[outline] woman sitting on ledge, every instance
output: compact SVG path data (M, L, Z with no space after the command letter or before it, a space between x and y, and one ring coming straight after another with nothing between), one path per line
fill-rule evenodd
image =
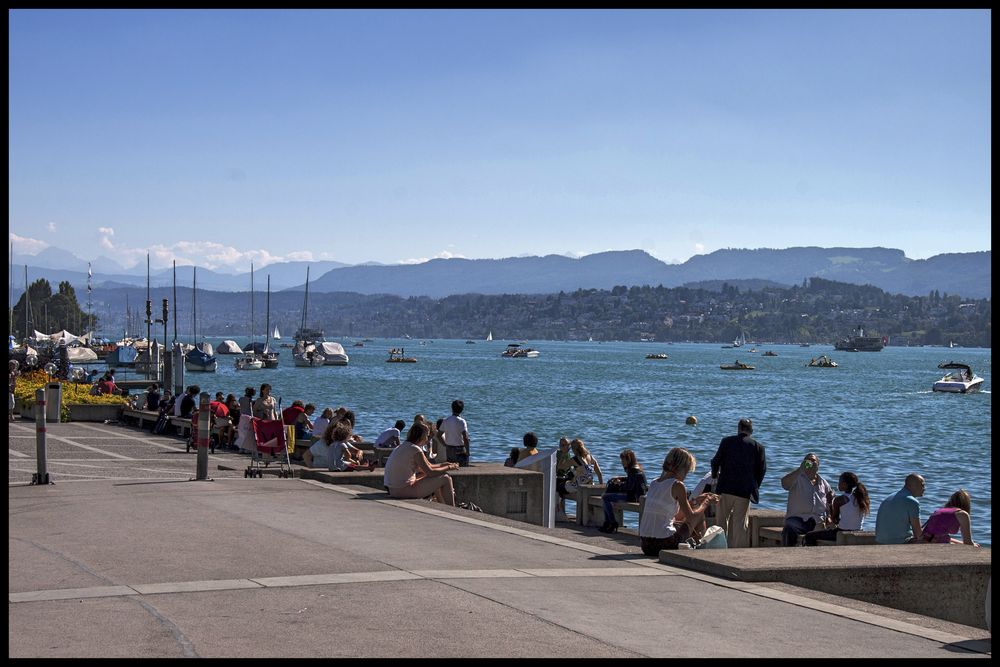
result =
M695 469L696 458L685 448L672 448L665 457L662 474L649 485L639 529L642 550L645 555L656 558L662 549L677 550L679 544L691 538L700 539L700 528L703 524L705 510L711 503L718 502L718 495L706 492L689 501L683 481L687 475Z
M974 542L971 535L971 496L965 489L960 489L951 496L943 508L934 511L922 528L922 538L924 542L939 543L962 543L978 547L978 543ZM960 532L962 536L962 541L950 536Z
M391 497L404 499L423 498L433 494L437 501L452 506L456 505L452 478L445 472L459 468L457 463L434 464L429 461L422 448L426 445L430 432L429 424L415 421L408 432L407 440L394 449L385 463L384 485Z

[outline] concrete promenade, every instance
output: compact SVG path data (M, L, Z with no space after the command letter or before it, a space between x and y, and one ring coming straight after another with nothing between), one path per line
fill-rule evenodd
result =
M990 657L989 632L783 584L736 582L663 564L640 555L636 539L560 522L555 530L421 501L397 501L369 488L330 485L310 480L242 477L246 458L224 452L210 457L211 482L193 482L195 459L180 440L114 425L75 423L49 425L48 469L56 484L30 487L35 441L33 423L18 422L9 434L9 657L938 657Z

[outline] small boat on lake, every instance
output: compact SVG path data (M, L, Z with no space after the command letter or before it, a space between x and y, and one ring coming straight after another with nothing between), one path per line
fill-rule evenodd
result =
M770 357L774 357L778 356L778 354L772 351L768 350L761 355L763 356Z
M657 354L647 354L645 358L648 359L660 360L664 360L668 359L668 355L664 353L659 353Z
M411 357L405 357L405 348L393 348L389 350L389 358L385 361L393 363L416 363L418 359Z
M261 370L264 366L264 361L251 351L242 356L238 357L235 361L235 366L236 370Z
M950 393L974 393L980 391L985 379L975 374L969 365L955 362L948 362L937 365L941 369L950 371L939 380L933 384L932 391Z
M724 364L720 365L720 369L725 370L755 370L755 367L741 362L737 359L734 364Z
M308 349L297 351L293 351L293 362L296 367L317 367L325 365L326 359L323 355L316 351L315 346L312 346Z
M521 344L515 343L510 343L507 347L501 354L502 357L515 358L534 358L539 356L539 351L529 347L522 347Z
M838 364L826 355L821 355L820 357L811 359L807 366L809 367L832 368L838 367Z

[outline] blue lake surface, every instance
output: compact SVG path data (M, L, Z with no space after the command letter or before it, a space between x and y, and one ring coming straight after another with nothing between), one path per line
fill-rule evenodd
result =
M527 430L537 433L541 447L555 447L560 436L581 437L598 460L606 477L622 474L617 456L622 448L633 448L651 480L658 476L665 453L674 446L687 447L698 459L689 487L707 470L721 438L734 433L739 417L753 418L756 438L766 447L768 471L760 493L761 507L784 510L788 494L780 486L780 476L797 467L806 452L815 452L821 459L821 473L835 488L840 472L853 470L869 490L873 510L864 527L874 529L874 515L880 501L902 487L905 475L915 471L926 478L926 494L921 500L921 521L960 487L971 492L974 539L985 546L991 542L991 349L889 347L878 353L835 352L830 345L800 346L757 344L757 354L713 344L521 341L542 352L536 359L501 358L507 341L432 340L378 339L353 348L354 340L341 339L351 363L344 367L294 368L289 348L281 348L280 368L237 372L230 356L219 355L220 369L214 374L187 373L185 383L198 383L203 390L242 394L244 386L269 382L285 407L295 399L316 403L317 408L347 406L357 413L357 431L370 440L399 418L409 423L418 412L432 419L448 416L452 399L464 399L474 461L503 461ZM966 395L933 393L930 386L944 373L936 365L952 360L969 364L986 381L982 393ZM386 364L389 347L403 347L416 364ZM832 369L805 367L811 357L829 354L840 366ZM739 360L757 366L755 371L722 371L718 365ZM646 360L646 353L668 353L668 360ZM698 418L696 427L684 424L690 414ZM760 356L766 349L778 353L777 357Z

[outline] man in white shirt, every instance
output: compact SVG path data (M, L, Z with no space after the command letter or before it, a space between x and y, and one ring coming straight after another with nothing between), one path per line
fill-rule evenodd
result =
M393 426L383 431L377 438L374 444L375 447L388 448L394 448L400 444L401 430L406 427L404 420L397 420Z
M440 429L446 446L447 462L452 463L458 463L460 467L468 467L470 458L469 447L469 437L466 421L460 415L464 409L464 401L455 399L452 403L452 415L443 420Z

